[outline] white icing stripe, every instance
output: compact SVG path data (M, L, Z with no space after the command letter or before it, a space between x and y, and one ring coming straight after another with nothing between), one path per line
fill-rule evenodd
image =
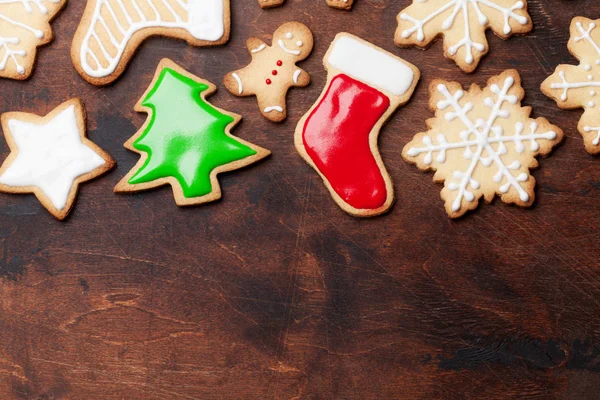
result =
M280 39L278 42L279 45L282 50L287 53L294 55L300 55L301 52L298 50L291 50L286 47L283 41L283 40Z
M327 62L334 67L355 78L399 96L404 94L413 85L414 74L411 68L397 58L361 40L348 36L340 36L335 41L330 52Z
M149 28L178 28L187 30L191 35L200 40L217 41L223 36L225 28L224 23L224 9L223 0L176 0L179 7L185 11L178 12L165 0L96 0L96 5L92 14L91 23L81 45L80 54L80 64L85 73L92 77L100 78L105 77L113 73L118 65L130 40L136 32ZM150 18L143 13L138 3L143 1L150 5L154 15ZM155 7L155 2L162 5L168 12L161 16ZM99 32L106 33L111 44L101 42ZM115 26L119 33L119 40L107 26ZM92 50L92 45L98 49ZM93 65L88 62L91 58Z
M302 70L296 70L294 73L293 77L293 81L294 83L298 83L298 79L302 72Z
M265 113L269 113L273 111L277 111L278 112L283 113L283 108L280 106L272 106L270 107L266 107L264 110Z
M235 73L232 73L233 78L237 81L238 85L238 94L240 94L241 95L243 91L243 85L241 80L238 74L234 72Z
M585 126L584 129L584 131L588 133L591 132L596 132L597 134L596 138L594 140L593 138L592 144L597 146L598 145L600 144L600 127L595 127Z
M261 44L258 48L251 50L252 53L257 53L265 49L266 47L266 45L265 44Z
M77 177L91 172L105 164L105 160L89 147L84 144L81 140L75 109L72 105L46 124L40 125L14 119L8 120L8 126L18 150L17 156L0 177L0 183L16 187L35 186L42 190L57 210L63 210L67 203L70 191Z

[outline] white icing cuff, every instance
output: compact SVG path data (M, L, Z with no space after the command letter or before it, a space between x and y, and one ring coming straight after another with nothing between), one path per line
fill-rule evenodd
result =
M353 77L373 86L398 96L404 95L412 85L414 77L413 70L401 61L380 49L374 47L361 40L348 36L341 36L336 39L332 45L327 62L334 67Z
M216 41L222 38L224 34L224 9L223 0L191 0L188 4L188 17L187 30L196 38L200 40Z

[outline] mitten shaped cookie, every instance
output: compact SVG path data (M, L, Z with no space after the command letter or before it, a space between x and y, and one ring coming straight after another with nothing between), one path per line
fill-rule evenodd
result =
M268 119L274 122L281 122L287 118L286 101L287 91L292 87L306 87L310 82L310 77L308 73L296 66L296 62L304 60L311 53L313 46L313 36L309 28L298 22L289 22L277 29L273 36L273 45L269 46L258 38L250 38L247 42L247 47L252 59L251 63L244 68L227 74L223 81L227 89L236 96L256 96L261 113Z

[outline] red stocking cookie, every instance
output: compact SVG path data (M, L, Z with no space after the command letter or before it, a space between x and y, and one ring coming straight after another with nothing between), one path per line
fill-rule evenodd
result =
M367 217L379 215L389 210L394 200L393 185L380 156L377 142L380 129L396 108L408 102L420 77L420 72L415 66L355 36L340 32L330 47L324 59L324 65L329 74L326 87L318 100L298 124L295 135L296 148L303 158L319 173L337 204L345 211L357 217Z
M295 63L303 60L311 53L313 46L313 37L311 31L303 24L296 22L289 22L278 28L273 37L273 45L269 46L257 38L250 38L247 42L247 47L253 61L245 68L230 73L225 76L223 81L228 90L236 96L256 96L262 114L268 119L275 122L280 122L286 119L286 99L287 91L292 87L306 87L310 82L310 76L304 71L296 67Z

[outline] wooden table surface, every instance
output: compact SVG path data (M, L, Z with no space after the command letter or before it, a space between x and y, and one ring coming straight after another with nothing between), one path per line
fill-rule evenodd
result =
M71 216L63 223L54 220L33 196L0 195L0 399L472 399L598 399L600 395L600 159L587 154L576 128L581 111L561 111L538 88L559 63L574 63L566 48L570 19L577 15L600 16L598 0L531 0L529 10L536 28L531 34L505 42L488 33L491 50L474 75L466 75L443 57L440 41L427 51L397 48L393 43L396 15L410 0L357 0L352 13L328 9L322 0L289 0L283 8L262 11L254 0L232 0L232 39L224 48L193 48L180 41L154 37L142 46L124 75L113 86L96 89L75 73L69 57L70 43L86 2L72 0L54 23L56 42L40 51L36 71L29 82L1 81L0 112L23 111L45 114L70 97L81 96L89 112L89 136L115 158L119 166L105 177L83 186ZM566 131L566 141L535 172L537 201L532 209L520 209L495 201L456 221L448 220L439 196L441 185L401 159L401 150L429 117L427 85L435 77L480 84L509 67L520 70L526 91L525 105L533 106L535 117L546 117ZM424 76L411 102L395 114L379 138L382 155L396 186L397 203L388 215L370 220L353 219L336 206L316 173L297 155L292 142L296 122L320 94L326 77L321 60L336 32L354 33L416 64ZM215 203L186 209L175 206L170 188L130 195L113 195L112 188L138 159L121 145L143 124L146 115L134 113L133 106L149 84L160 58L169 57L195 74L219 85L211 103L245 116L234 134L273 151L272 157L252 167L220 177L225 198ZM266 39L283 21L299 20L314 30L316 50L301 66L313 76L311 87L290 91L288 122L274 125L260 116L254 99L233 98L220 84L223 74L249 62L244 43L252 35ZM2 139L0 154L4 158L9 152Z

